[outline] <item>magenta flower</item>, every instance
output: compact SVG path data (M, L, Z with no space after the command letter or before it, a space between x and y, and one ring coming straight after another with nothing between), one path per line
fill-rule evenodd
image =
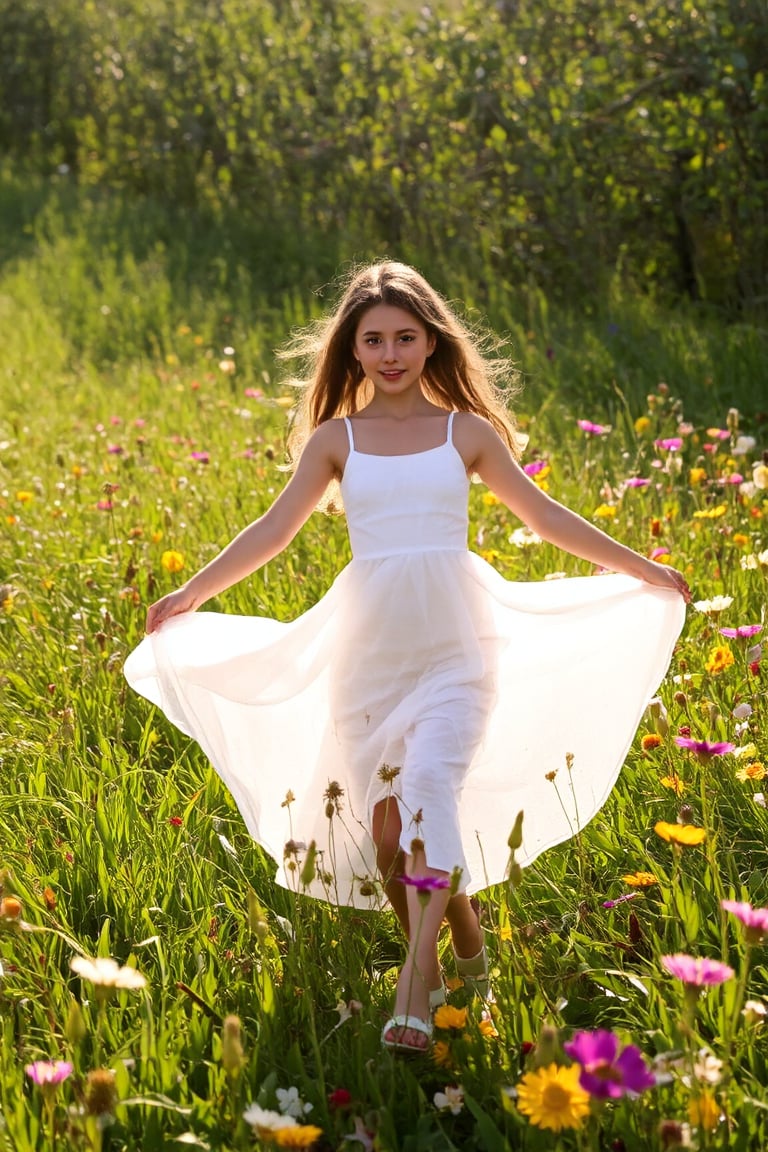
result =
M429 892L446 889L450 887L450 878L442 876L413 876L403 875L399 878L404 884L416 888L418 892Z
M652 550L650 555L650 559L655 560L662 556L670 555L670 549L665 546L658 546Z
M25 1072L35 1084L41 1087L55 1086L67 1079L73 1072L73 1064L66 1061L44 1061L40 1060L25 1066Z
M736 639L748 639L758 634L762 629L762 625L758 624L742 625L733 628L720 628L719 632L726 637Z
M191 458L192 459L199 462L204 464L208 464L210 459L208 451L195 451L190 454Z
M113 507L112 501L108 499L99 500L96 506L98 511L108 512L112 511Z
M707 435L712 439L721 440L721 441L729 439L731 433L726 429L721 429L711 428L707 430Z
M659 439L654 441L654 445L657 449L661 449L665 451L674 451L678 450L682 447L683 441L681 437L673 437L669 438Z
M675 743L682 748L692 751L701 759L706 761L712 757L724 755L733 751L735 746L727 742L719 742L711 743L707 741L700 741L684 736L676 736Z
M598 436L607 434L611 430L610 426L605 426L580 418L577 422L577 426L588 435Z
M538 460L524 465L523 469L526 475L530 476L534 476L541 472L546 466L545 462L541 460Z
M629 477L624 482L624 488L639 488L648 486L651 482L649 479L638 477Z
M727 965L719 961L706 958L698 958L685 954L679 953L660 957L663 966L669 973L689 986L700 988L709 986L718 985L725 982L734 976L734 970Z
M768 908L754 908L750 903L725 900L721 902L721 907L738 918L744 926L747 943L752 944L759 943L768 932Z
M607 909L612 909L625 902L630 901L640 896L641 892L631 892L629 893L625 893L612 900L603 901L602 906Z
M598 1099L618 1098L628 1093L637 1095L654 1086L656 1082L655 1077L646 1066L641 1053L635 1045L628 1045L619 1052L619 1041L615 1034L606 1030L576 1032L572 1040L563 1044L564 1052L582 1067L579 1082L582 1089Z
M252 398L257 399L262 398L264 394L260 388L248 387L244 389L244 395L248 398Z
M110 454L118 455L122 455L124 452L124 447L119 444L109 444L106 451Z

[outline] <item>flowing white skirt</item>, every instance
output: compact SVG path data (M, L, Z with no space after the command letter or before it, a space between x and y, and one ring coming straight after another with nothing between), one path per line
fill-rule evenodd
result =
M197 741L232 794L251 835L278 863L278 883L336 903L366 908L384 904L370 832L373 806L389 796L399 805L404 850L418 836L430 867L461 870L461 888L471 893L504 879L508 864L507 839L517 813L524 810L522 865L582 829L605 802L614 784L646 706L666 672L686 612L681 596L617 574L531 583L509 583L477 555L464 551L434 551L351 561L317 605L292 622L202 612L172 619L138 646L125 663L125 675L133 688L161 708L171 722ZM308 844L317 848L315 876L307 887L299 880Z

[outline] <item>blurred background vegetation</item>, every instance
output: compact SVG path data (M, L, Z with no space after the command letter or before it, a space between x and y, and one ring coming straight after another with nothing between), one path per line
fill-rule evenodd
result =
M768 7L764 0L509 0L390 5L334 0L0 0L0 153L26 194L4 197L3 259L15 254L25 222L49 196L77 186L80 207L105 196L122 201L134 222L137 260L164 240L156 205L167 205L164 230L194 237L216 232L217 251L207 272L229 281L243 264L276 295L323 281L351 259L387 254L413 262L460 294L465 281L478 304L493 312L494 302L527 287L569 304L593 300L618 282L664 302L685 298L707 303L729 320L762 313L768 298ZM143 204L153 216L141 252Z

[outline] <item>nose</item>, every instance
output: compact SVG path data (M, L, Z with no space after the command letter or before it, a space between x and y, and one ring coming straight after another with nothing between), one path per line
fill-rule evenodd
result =
M385 343L383 351L383 359L387 362L395 361L396 356L394 343Z

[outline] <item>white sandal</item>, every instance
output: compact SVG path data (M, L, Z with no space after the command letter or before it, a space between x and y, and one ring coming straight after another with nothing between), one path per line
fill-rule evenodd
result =
M417 1054L426 1054L432 1034L432 1024L416 1016L405 1014L400 1014L392 1017L386 1022L382 1031L381 1042L384 1047L389 1049ZM427 1042L424 1046L405 1043L402 1039L396 1040L388 1038L388 1034L396 1030L401 1036L407 1028L426 1037Z

